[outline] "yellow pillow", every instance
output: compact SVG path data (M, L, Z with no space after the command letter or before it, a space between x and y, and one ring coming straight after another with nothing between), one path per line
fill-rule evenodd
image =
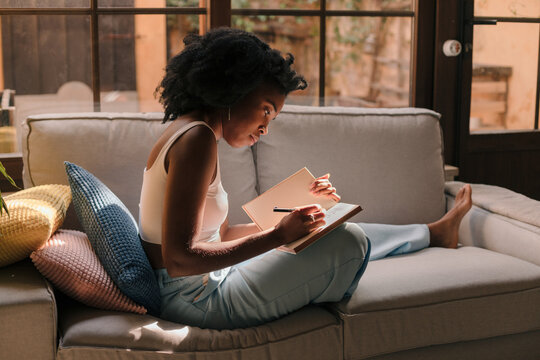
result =
M31 252L42 246L61 225L64 220L67 209L71 201L71 194L70 187L66 185L41 185L17 192L4 198L10 215L3 212L0 218L0 267L19 261L29 256Z

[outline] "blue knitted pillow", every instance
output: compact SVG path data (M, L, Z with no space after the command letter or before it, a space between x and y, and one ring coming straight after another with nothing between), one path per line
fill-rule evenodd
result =
M160 315L160 291L152 268L141 245L138 235L138 228L132 215L118 197L105 185L93 175L84 169L72 163L65 162L66 170L72 193L72 201L79 220L105 270L114 282L122 292L137 303L147 308L152 315Z

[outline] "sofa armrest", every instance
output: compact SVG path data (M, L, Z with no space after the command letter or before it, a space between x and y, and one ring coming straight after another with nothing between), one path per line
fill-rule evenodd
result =
M519 258L535 264L540 265L540 202L520 194L501 187L481 184L472 184L473 202L473 207L463 220L459 230L460 244L480 247ZM453 206L456 193L465 183L459 182L447 182L445 188L447 203L447 210Z
M54 294L50 285L35 268L31 261L28 259L0 269L0 360L15 360L30 359L51 360L55 358L56 352L57 330L57 312Z

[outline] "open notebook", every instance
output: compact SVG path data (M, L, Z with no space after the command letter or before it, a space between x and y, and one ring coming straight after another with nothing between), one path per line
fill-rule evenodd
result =
M326 210L325 220L326 224L307 235L297 240L277 248L280 250L292 253L297 253L347 220L361 211L363 209L358 205L342 203L326 197L312 195L309 190L311 185L315 178L308 169L304 167L251 201L243 205L243 209L252 220L262 231L273 227L288 213L273 212L274 207L292 208L312 204L318 204Z

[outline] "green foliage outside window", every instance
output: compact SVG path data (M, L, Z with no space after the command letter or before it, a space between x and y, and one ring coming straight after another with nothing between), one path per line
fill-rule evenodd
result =
M2 174L13 186L18 188L14 181L7 173L5 168L1 162L0 163L0 174ZM0 192L0 215L2 215L4 209L9 216L8 208L2 196L1 190Z

